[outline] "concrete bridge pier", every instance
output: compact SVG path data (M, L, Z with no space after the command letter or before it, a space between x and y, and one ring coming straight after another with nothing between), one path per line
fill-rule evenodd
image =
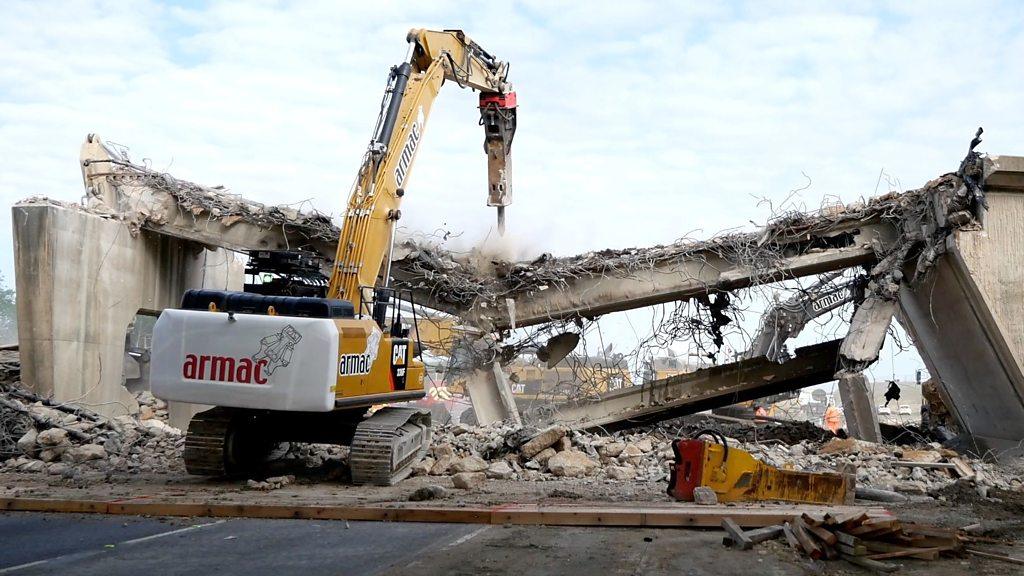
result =
M904 287L900 294L900 320L911 335L945 402L958 421L970 449L981 454L987 451L1020 453L1024 447L1024 157L994 156L986 161L985 188L988 207L981 230L960 230L948 239L945 252L929 276L914 291Z
M241 290L244 270L231 251L220 248L210 250L203 244L143 230L133 235L125 222L71 206L45 201L32 201L13 206L14 239L19 337L23 382L35 392L58 401L80 404L110 417L137 411L138 405L123 384L126 329L138 313L155 314L167 307L177 306L185 289L203 287ZM172 424L178 427L185 426L194 409L190 405L169 406Z

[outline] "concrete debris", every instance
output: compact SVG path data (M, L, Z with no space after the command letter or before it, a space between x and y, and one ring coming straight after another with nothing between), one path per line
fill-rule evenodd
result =
M151 408L151 419L140 421L137 416L129 415L106 418L84 408L57 404L21 388L16 367L0 385L0 445L7 457L0 464L0 470L76 476L90 471L100 475L114 473L138 474L171 471L183 471L182 456L184 437L181 431L168 425L164 420L167 416L166 404L146 392L137 396L140 406ZM14 439L8 437L13 422L28 422L30 427Z
M608 478L621 481L632 480L636 477L637 471L635 467L631 466L620 466L613 465L606 467L604 471Z
M414 476L421 476L430 474L435 462L434 458L428 456L411 466L411 474Z
M585 454L577 450L566 450L568 451L558 452L548 460L547 465L552 474L561 477L578 477L587 475L598 466L598 463L593 461Z
M539 453L535 455L531 461L535 462L541 466L541 467L546 466L551 457L555 455L557 452L554 448L548 447L543 450Z
M261 481L250 479L246 482L246 488L254 490L267 491L279 489L292 484L295 480L295 476L291 475L271 477Z
M38 433L36 437L36 443L41 447L51 447L68 444L68 434L66 430L58 428L51 428Z
M436 460L431 467L429 473L432 475L444 475L448 473L455 461L454 456L450 454L442 454L437 456Z
M471 472L480 472L488 469L489 466L487 462L478 456L474 455L469 455L457 461L451 466L451 470L456 473Z
M711 488L704 486L699 486L693 489L693 502L699 505L714 505L718 504L717 494Z
M503 461L496 462L489 465L485 472L487 478L494 479L501 479L503 480L510 479L515 475L515 471L508 462L503 460Z
M938 495L943 488L963 478L971 478L970 482L1004 490L1024 490L1024 484L1013 470L996 463L974 460L932 444L905 445L872 443L853 439L821 438L827 432L807 422L772 423L755 427L711 419L691 419L680 425L648 428L642 431L623 431L612 434L571 431L561 437L570 439L572 448L560 452L549 446L535 453L527 441L517 450L504 442L504 437L522 435L522 429L506 423L456 430L451 426L435 427L433 457L448 463L432 464L431 474L447 475L455 462L477 462L475 456L489 463L485 476L519 481L540 482L572 477L577 482L597 484L608 482L654 483L667 482L673 455L670 443L679 429L684 436L690 428L711 426L724 430L731 446L745 450L772 466L818 472L835 472L840 466L849 465L856 468L857 486L908 494ZM916 457L921 453L938 454L946 465L939 468L911 468L906 466L907 456ZM541 433L531 436L554 444L552 437L559 433ZM789 445L778 437L789 437L793 442Z
M553 426L543 431L527 442L521 448L521 453L527 458L532 458L543 450L553 445L564 437L566 433L566 428L559 426Z
M486 479L485 473L479 472L461 472L452 476L453 485L457 488L468 490L476 488L483 484Z
M35 428L31 428L18 440L17 447L21 452L27 455L33 455L39 452L38 437L38 433Z
M64 453L66 456L66 460L76 464L92 460L98 460L107 458L107 454L103 446L96 444L85 444L87 445L77 446L69 449Z
M842 465L855 466L858 487L947 500L969 492L975 499L996 491L1020 493L1024 488L1019 471L1009 464L973 459L932 443L907 443L920 436L902 435L900 445L837 438L808 422L770 423L754 426L719 419L688 417L641 428L607 434L555 427L539 431L504 422L488 426L435 426L430 455L413 467L414 476L459 476L458 484L474 488L488 481L548 482L563 478L582 485L650 486L662 491L673 459L671 440L710 427L725 433L730 445L746 450L769 465L812 471L834 471ZM0 445L10 453L0 464L0 471L45 474L68 479L92 475L100 479L111 474L182 473L183 433L166 424L167 406L147 393L139 394L140 414L105 418L86 409L55 404L21 389L16 377L0 384ZM331 469L326 478L344 480L348 448L332 445L290 443L278 447L282 466L290 461L306 469ZM953 485L970 488L953 493Z
M423 501L446 498L448 494L447 490L443 487L438 485L430 485L419 488L409 496L409 501Z

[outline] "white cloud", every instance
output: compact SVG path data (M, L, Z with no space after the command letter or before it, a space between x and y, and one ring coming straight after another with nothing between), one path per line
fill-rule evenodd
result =
M811 208L826 194L849 200L873 193L881 169L911 188L957 165L976 126L987 126L985 150L1021 154L1024 103L1014 65L1024 53L1024 22L1016 2L976 5L921 3L804 6L785 2L683 7L657 2L443 2L439 3L225 2L202 7L83 0L63 3L7 2L0 30L0 195L6 204L36 194L74 201L81 195L77 156L80 143L89 131L130 146L135 159L145 158L183 178L219 185L272 204L312 199L320 210L338 213L373 125L388 68L405 56L405 32L412 27L461 27L496 56L509 61L522 106L514 151L515 203L508 214L513 232L536 248L564 254L602 247L668 242L698 228L705 235L769 216L751 196L781 200L809 174L814 184L801 198ZM485 165L473 94L448 85L436 104L402 210L410 228L466 230L469 241L485 236L495 216L484 205ZM0 268L10 282L13 258L8 244L0 253ZM0 233L10 237L9 211L0 212Z

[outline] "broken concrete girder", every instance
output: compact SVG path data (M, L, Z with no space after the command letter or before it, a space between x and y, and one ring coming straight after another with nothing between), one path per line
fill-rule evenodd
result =
M475 370L467 377L465 386L473 405L478 425L487 425L507 419L517 424L522 424L522 420L516 405L512 390L507 378L502 370L499 362L493 361L490 366Z
M826 227L825 222L799 227L783 234L783 230L770 228L758 233L732 235L710 241L616 251L610 250L562 259L544 258L531 263L497 262L491 276L434 248L409 244L398 250L392 270L397 285L413 290L426 305L460 315L469 323L500 330L577 317L589 317L683 299L714 291L735 289L869 263L876 259L876 250L895 239L895 228L880 219L880 213L871 213L860 218L850 216Z
M779 393L792 391L833 380L840 341L833 341L797 349L795 357L784 363L777 363L761 357L713 367L603 394L596 401L561 407L554 416L557 421L573 428L615 430L633 427Z
M851 321L849 330L840 349L843 368L855 371L863 369L874 363L884 343L886 334L897 308L897 300L885 300L877 297L873 297L865 300L856 310Z
M92 134L83 145L80 159L88 201L86 207L92 212L109 214L124 221L135 236L142 227L159 233L235 250L310 250L333 258L340 231L325 214L303 212L287 206L267 206L230 193L222 187L208 187L175 178L169 174L156 171L129 161L126 155L102 144L98 135Z
M840 372L838 376L838 385L846 422L846 429L850 436L857 439L875 443L881 442L882 438L876 410L872 400L872 396L863 373L858 372L854 373Z
M608 250L564 258L543 257L531 262L492 262L489 270L483 270L467 261L428 246L408 244L396 253L397 259L392 269L398 284L416 291L421 302L460 315L472 324L499 330L545 323L555 320L595 316L728 290L867 264L872 264L869 295L895 301L902 278L902 263L921 247L932 248L949 229L929 225L931 206L961 214L967 205L966 182L957 174L947 174L918 189L900 194L891 193L867 202L811 214L792 214L774 221L757 232L731 234L705 241L623 250ZM959 225L974 225L970 214Z

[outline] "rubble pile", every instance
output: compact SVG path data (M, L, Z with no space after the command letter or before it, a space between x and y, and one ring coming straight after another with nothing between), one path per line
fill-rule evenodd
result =
M487 479L542 481L570 478L586 483L653 482L667 481L673 456L671 442L676 435L660 430L606 434L584 432L556 426L540 430L501 423L484 427L471 427L463 424L436 428L430 455L414 466L413 475L459 477L456 486L475 487ZM731 446L741 448L771 466L809 471L834 471L844 464L857 467L857 485L910 495L928 495L944 501L950 485L957 483L970 485L982 498L990 489L1023 491L1024 484L1012 470L996 463L970 459L935 443L910 445L875 444L857 440L832 437L824 441L816 439L820 430L812 424L786 423L759 426L757 434L738 425L725 423L721 426ZM776 438L792 434L794 429L804 429L805 436L790 444ZM761 439L750 441L756 435Z
M18 382L5 382L0 388L0 452L5 457L0 463L0 471L11 472L46 473L72 479L84 472L111 474L117 472L126 473L183 472L182 453L184 437L181 431L167 424L167 403L153 397L148 391L136 396L140 406L139 414L106 418L86 409L54 403L21 388ZM11 434L12 430L19 434L15 439Z

